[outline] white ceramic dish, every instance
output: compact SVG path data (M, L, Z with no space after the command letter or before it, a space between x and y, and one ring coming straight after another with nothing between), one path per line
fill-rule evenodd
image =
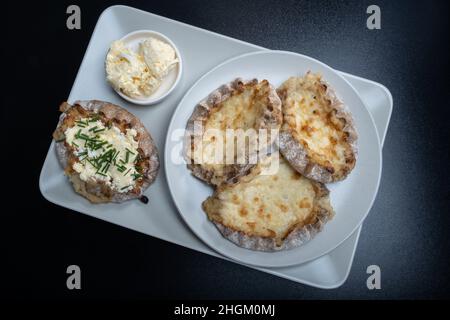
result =
M135 104L142 105L152 105L158 103L168 96L175 89L181 78L183 69L182 58L178 49L174 42L164 35L158 32L150 30L136 30L119 39L124 42L127 47L136 52L138 51L139 45L145 39L152 37L162 41L170 45L175 50L178 61L177 65L169 71L167 75L163 80L159 88L149 96L140 98L133 98L126 95L119 90L113 89L124 99Z
M245 53L268 50L262 47L137 9L119 5L107 8L99 18L67 101L96 98L110 101L121 105L139 116L150 129L160 151L163 150L168 125L173 112L185 92L200 76L227 59ZM75 194L62 172L55 155L54 143L51 143L45 162L42 168L39 184L42 195L49 201L60 206L74 210L74 214L82 213L153 237L222 259L225 264L230 260L212 249L192 233L182 220L171 198L166 182L164 170L161 170L155 183L145 193L150 199L151 203L146 207L137 203L128 203L123 206L106 205L92 206L83 198ZM151 29L160 31L175 41L183 55L185 66L183 76L176 90L163 101L151 108L143 108L123 100L116 94L104 80L104 58L111 42L125 34L138 29ZM361 225L348 239L331 252L315 260L299 265L282 268L267 268L248 266L253 269L292 281L324 289L336 288L344 283L350 271L361 228ZM357 89L373 116L382 142L386 134L392 109L392 98L388 90L381 84L349 74L339 72ZM127 210L127 214L123 215L123 210Z
M169 126L165 147L165 167L169 188L176 206L186 223L196 235L212 248L225 256L246 264L267 267L284 267L303 263L317 258L332 250L350 236L363 221L370 209L377 193L381 174L381 151L378 134L374 122L363 101L355 90L344 78L331 68L312 58L291 52L279 51L270 51L245 54L222 63L199 79L184 96L176 110ZM347 179L341 182L328 185L331 192L331 199L336 215L314 239L303 246L290 250L275 252L259 252L242 248L223 238L201 209L201 204L212 192L212 188L192 176L185 164L181 151L180 129L183 129L196 104L219 86L232 80L236 77L266 79L277 87L290 76L303 75L309 70L321 73L349 108L352 113L358 133L358 158L356 166Z

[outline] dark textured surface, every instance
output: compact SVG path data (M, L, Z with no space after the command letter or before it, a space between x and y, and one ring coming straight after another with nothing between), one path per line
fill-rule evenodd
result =
M296 51L316 58L338 69L383 83L392 91L395 105L383 153L383 174L378 197L364 225L350 276L341 288L329 291L311 288L227 262L146 236L55 206L43 199L38 190L38 178L58 116L57 107L68 95L97 18L109 4L90 1L78 1L82 11L82 31L68 31L65 26L67 1L24 5L13 8L6 4L6 40L2 45L2 118L3 128L2 150L14 150L14 168L5 167L7 157L3 156L3 187L9 190L2 199L13 206L2 212L2 265L6 271L2 273L2 294L11 297L56 298L104 297L153 298L277 298L283 299L388 298L450 298L450 280L448 266L450 259L450 186L447 174L449 160L449 47L448 1L375 1L382 9L382 30L369 31L366 27L366 9L373 1L167 1L121 1L126 4L266 47ZM83 290L75 292L65 288L65 268L70 264L79 264L83 271ZM382 290L370 291L366 288L366 267L372 264L380 265L382 272Z

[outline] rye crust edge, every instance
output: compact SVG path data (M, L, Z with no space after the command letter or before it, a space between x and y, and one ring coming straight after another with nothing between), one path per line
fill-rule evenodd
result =
M206 169L200 164L192 164L188 154L191 147L191 142L194 137L194 127L196 122L199 121L204 124L213 110L217 108L230 97L234 94L243 91L244 87L248 85L258 85L258 79L254 79L246 81L241 78L237 78L234 80L221 86L212 92L203 100L196 105L193 112L187 122L183 149L184 157L187 163L187 167L192 173L196 177L214 186L217 185L211 182L214 176L214 171ZM268 82L270 90L268 97L267 107L259 120L255 129L257 130L262 129L279 129L282 123L281 101L274 87ZM235 164L233 165L225 165L225 178L223 183L228 184L236 183L239 178L249 173L256 164ZM277 136L271 137L272 144L276 140ZM258 153L263 150L257 150ZM249 158L251 155L247 155Z
M350 168L341 176L336 176L325 167L313 161L308 155L308 150L300 143L295 139L291 132L282 129L279 134L279 138L278 145L281 152L294 169L306 177L312 180L324 183L328 183L340 181L346 178L353 169L355 164ZM336 111L336 118L345 120L345 125L342 132L347 133L346 141L349 145L354 157L354 162L356 163L358 150L357 149L357 140L358 136L354 124L353 118L345 105L337 96L335 92L326 81L320 78L320 84L326 88L324 95L324 98L330 102L330 107ZM278 91L279 95L282 96L281 92Z
M102 187L97 183L88 182L81 180L78 173L69 175L69 178L73 185L75 191L94 203L101 203L114 202L118 203L133 199L139 198L146 189L153 183L157 176L160 164L157 148L150 134L140 120L135 116L123 108L108 102L96 100L85 100L81 101L75 101L73 105L65 102L60 105L61 113L57 127L53 135L55 142L55 149L60 163L65 170L68 164L69 152L63 141L60 141L61 134L64 135L61 131L61 126L66 115L66 111L78 105L86 110L97 113L101 112L106 119L110 120L114 119L128 123L130 127L138 132L139 136L138 146L149 160L149 164L147 170L143 174L144 181L138 193L133 193L129 192L125 193L113 192L109 198L102 193Z
M324 185L314 181L320 193L318 199L316 199L316 207L318 211L314 216L315 221L300 227L295 228L286 236L281 245L277 244L276 239L267 237L255 236L234 229L226 226L216 221L211 221L216 227L222 235L222 236L240 247L251 250L269 252L288 250L301 246L314 238L318 233L322 231L326 223L334 217L334 212L331 206L321 205L322 200L326 199L329 195L329 189Z

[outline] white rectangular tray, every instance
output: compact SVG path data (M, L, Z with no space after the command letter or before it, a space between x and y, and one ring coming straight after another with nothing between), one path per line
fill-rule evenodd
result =
M172 112L188 88L203 74L218 64L234 56L250 52L267 49L130 7L122 6L113 6L106 9L99 18L70 94L68 102L80 99L100 99L121 105L140 117L152 135L162 156L167 128ZM214 256L226 259L215 252L198 239L181 220L170 196L163 167L161 168L157 180L146 192L150 200L149 205L143 205L137 201L120 204L93 205L74 193L57 161L52 142L42 169L39 183L41 192L46 199L56 204L127 228ZM168 98L158 105L145 107L132 105L121 99L112 90L105 81L104 60L106 52L111 42L134 30L147 29L158 31L166 35L175 42L181 53L184 64L184 74L178 87ZM340 286L346 279L349 274L361 227L352 236L332 252L314 261L294 267L273 269L265 268L253 268L301 283L322 288L334 288ZM382 142L386 133L392 108L392 99L388 90L380 84L344 73L343 74L361 94L374 118Z

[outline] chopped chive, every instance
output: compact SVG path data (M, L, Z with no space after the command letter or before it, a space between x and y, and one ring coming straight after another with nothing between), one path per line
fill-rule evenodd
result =
M86 159L94 168L98 169L98 165L93 161L89 159Z
M128 164L129 160L129 155L132 154L134 155L135 153L131 151L127 148L126 149L126 160L125 160Z
M113 161L115 161L117 157L120 152L120 151L119 149L115 155L114 154ZM114 150L115 150L115 149L114 148Z
M88 130L89 131L93 131L98 127L96 126L93 127Z
M76 119L75 123L80 126L87 126L88 124L88 122L87 121L77 120Z
M93 146L92 147L93 150L97 150L101 148L101 147L107 143L105 140L104 142L102 142L98 143Z
M125 172L124 176L126 176L131 170L131 168L130 168Z
M130 153L134 155L135 153L130 150L127 148L125 149Z
M105 131L105 128L101 128L103 129L98 129L92 131L95 133L97 133Z
M123 187L119 190L123 190L128 188L132 186L130 185Z
M95 122L101 118L97 115L93 117L92 117L87 121L89 122Z
M117 170L122 173L126 170L126 167L122 165L118 166L117 165Z
M81 128L76 135L75 137L79 139L88 140L86 141L93 140L85 134L83 133L81 133Z
M133 176L133 179L134 181L140 178L141 176L142 178L142 174L136 173L131 175Z
M79 145L73 141L72 140L72 145L73 145L77 147L79 147Z
M107 172L110 166L110 165L108 162L103 169L102 172L105 173Z

